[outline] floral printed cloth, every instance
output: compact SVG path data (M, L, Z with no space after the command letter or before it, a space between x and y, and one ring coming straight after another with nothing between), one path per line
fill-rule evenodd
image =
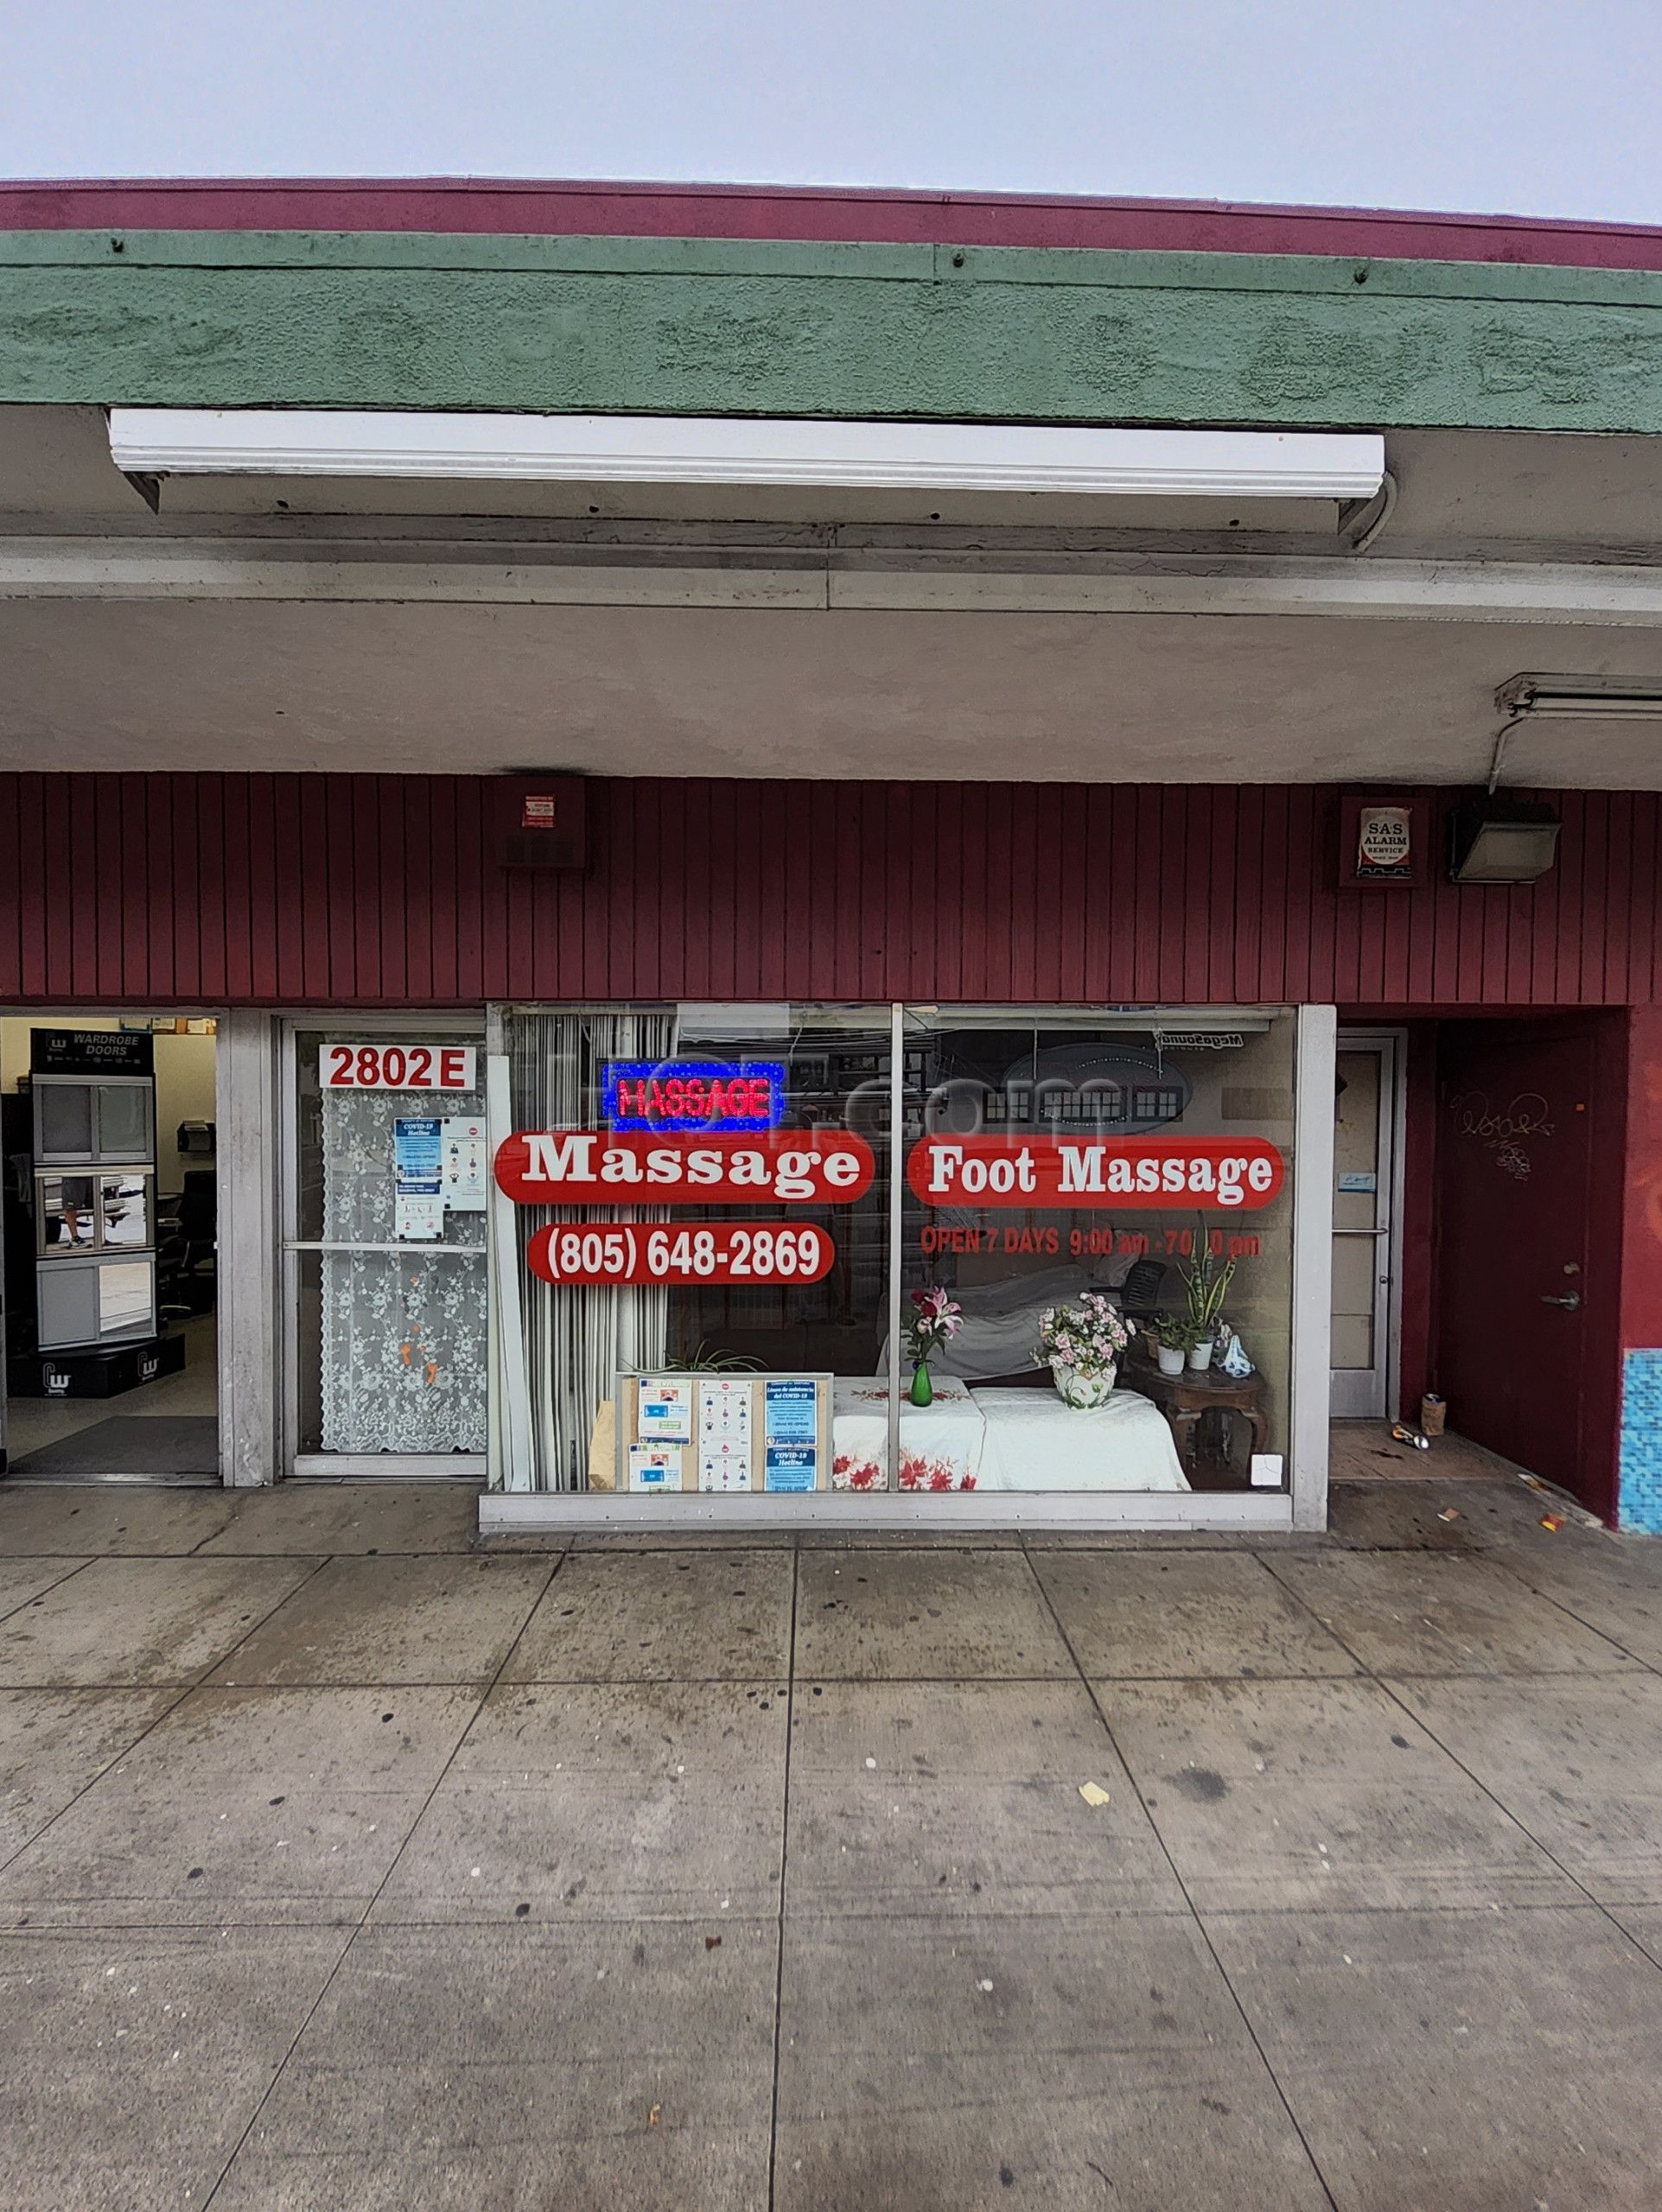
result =
M919 1408L903 1401L901 1414L900 1490L943 1492L975 1490L980 1471L984 1422L965 1383L952 1376L936 1376L933 1404ZM833 1489L866 1491L888 1490L888 1389L885 1380L837 1377L833 1389Z

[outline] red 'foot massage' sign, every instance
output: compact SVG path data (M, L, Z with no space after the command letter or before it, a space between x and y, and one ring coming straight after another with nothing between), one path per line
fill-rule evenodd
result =
M622 1135L601 1131L553 1130L518 1132L499 1147L494 1165L498 1185L519 1204L565 1206L705 1205L730 1206L770 1201L825 1205L852 1203L870 1187L876 1166L870 1146L859 1135L837 1130L777 1131L755 1135Z
M1188 1207L1253 1210L1268 1205L1284 1186L1285 1162L1280 1149L1263 1139L1156 1138L1101 1141L1042 1140L1019 1142L1003 1137L926 1138L913 1147L907 1161L907 1181L914 1194L933 1206L1023 1206L1060 1210L1111 1206L1130 1211Z

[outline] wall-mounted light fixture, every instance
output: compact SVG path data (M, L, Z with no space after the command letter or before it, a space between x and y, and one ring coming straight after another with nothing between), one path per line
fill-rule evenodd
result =
M1553 865L1561 827L1558 817L1549 804L1490 798L1464 803L1455 809L1450 823L1449 877L1460 884L1519 885L1533 883Z

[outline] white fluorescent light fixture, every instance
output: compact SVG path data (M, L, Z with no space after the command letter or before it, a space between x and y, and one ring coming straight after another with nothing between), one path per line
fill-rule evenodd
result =
M1655 719L1662 716L1662 679L1651 680L1637 677L1519 673L1496 689L1495 708L1510 719L1537 715L1573 719Z
M109 414L112 458L122 471L136 476L222 475L602 484L656 484L1269 499L1368 500L1385 481L1384 439L1380 435L755 418L309 410L113 410Z
M1520 672L1496 688L1494 704L1503 719L1493 744L1487 795L1495 797L1510 736L1519 725L1533 718L1604 720L1662 720L1662 682L1636 677Z

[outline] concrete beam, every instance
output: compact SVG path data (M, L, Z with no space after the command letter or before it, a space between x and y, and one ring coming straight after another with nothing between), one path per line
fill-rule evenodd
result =
M1241 556L1187 559L1178 556L767 548L433 543L374 540L277 546L269 539L27 537L0 539L0 600L61 600L700 607L929 612L1083 613L1538 624L1647 628L1662 625L1662 565Z

